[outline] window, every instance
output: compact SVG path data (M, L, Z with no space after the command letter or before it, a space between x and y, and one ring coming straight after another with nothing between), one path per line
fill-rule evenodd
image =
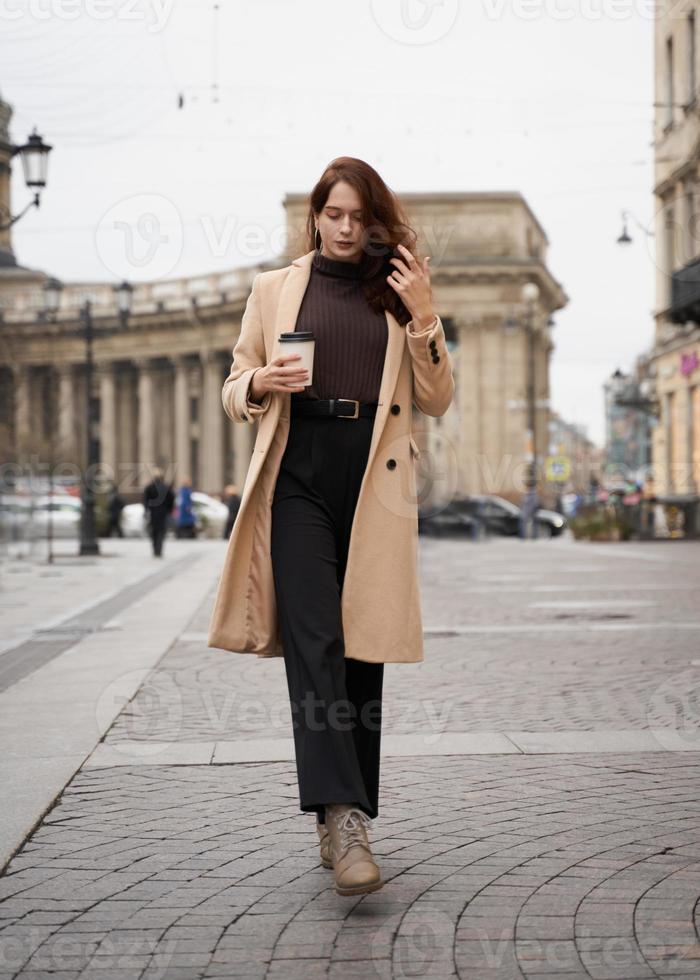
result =
M688 53L688 102L691 103L695 100L696 92L696 37L695 12L691 11L688 16L687 21Z
M674 209L673 203L671 202L666 205L665 211L664 232L665 268L669 303L671 295L671 285L672 273L676 264L676 253L674 237L675 232Z
M457 332L453 317L441 317L447 346L451 352L457 346Z
M693 188L687 187L685 193L685 210L684 247L683 264L690 262L695 258L698 252L698 243L696 237L697 233L695 211L695 196Z
M673 39L669 36L666 42L666 119L665 126L671 126L673 122L674 90L674 75L673 52Z
M191 474L192 485L195 487L199 485L199 443L197 439L190 439L190 446Z

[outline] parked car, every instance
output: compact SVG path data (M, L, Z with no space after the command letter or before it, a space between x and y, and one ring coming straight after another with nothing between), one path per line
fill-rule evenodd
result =
M198 491L192 491L192 502L196 521L197 535L209 538L218 538L222 537L228 514L227 506L212 496ZM121 515L121 526L125 537L143 537L147 535L144 508L142 503L132 503L123 508ZM169 526L172 530L172 516Z
M201 536L209 538L222 538L223 532L228 516L228 507L221 501L207 494L197 491L192 491L192 502L196 520L197 532Z
M137 538L146 536L147 531L144 518L144 508L142 503L134 503L126 505L122 510L120 517L120 525L125 538Z
M418 508L418 531L419 535L435 537L464 537L475 540L483 536L483 527L474 517L457 509L451 502L439 508Z
M508 536L515 536L519 533L521 509L517 505L506 499L496 495L472 495L467 497L456 498L453 503L457 510L482 522L490 533ZM536 513L536 518L538 535L542 537L553 537L561 534L567 524L566 518L561 514L541 507Z
M20 541L25 539L31 519L31 497L4 493L0 498L0 532L3 540Z
M51 533L54 538L77 538L79 534L81 507L81 500L67 493L58 492L51 495L3 495L0 499L0 524L4 539L17 540L38 540L47 538L51 519Z

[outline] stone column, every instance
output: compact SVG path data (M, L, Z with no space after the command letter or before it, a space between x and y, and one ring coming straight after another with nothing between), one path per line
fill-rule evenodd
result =
M185 355L173 358L174 368L174 461L175 473L178 484L186 477L193 479L191 471L190 430L190 401L189 378L189 363Z
M72 364L61 364L57 366L58 378L58 418L57 422L58 440L58 453L60 458L67 462L78 462L75 399L75 376Z
M225 414L221 399L221 392L224 378L220 353L211 351L201 354L202 390L200 425L200 434L201 454L200 458L202 490L207 493L221 493L223 489L224 470L223 463L223 439Z
M26 365L17 365L13 367L14 381L14 442L16 454L20 455L30 449L32 426L30 373L30 367Z
M138 396L138 462L146 477L150 477L150 472L157 463L155 440L154 395L154 385L153 368L148 358L137 363L138 371L138 380L137 384Z
M117 430L116 399L116 391L114 367L113 363L109 362L98 366L100 409L100 463L109 468L108 476L114 479L115 484L119 482L118 463Z

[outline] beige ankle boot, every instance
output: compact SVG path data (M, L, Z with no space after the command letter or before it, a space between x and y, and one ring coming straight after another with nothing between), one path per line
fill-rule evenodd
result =
M333 865L336 891L342 895L356 895L377 890L384 885L379 869L373 857L367 835L367 829L371 821L365 812L351 804L331 804L326 806L326 824L330 840L330 855Z
M324 868L332 869L333 865L330 853L330 838L327 825L320 823L317 814L316 821L316 829L319 837L320 845L320 852L321 862Z

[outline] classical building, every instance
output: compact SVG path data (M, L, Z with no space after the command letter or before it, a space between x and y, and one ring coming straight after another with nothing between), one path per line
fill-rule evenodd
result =
M700 102L698 98L698 3L682 0L678 4L664 5L655 18L655 138L656 278L655 341L649 356L660 420L652 435L652 464L656 494L697 503L700 480L700 204L698 195L700 175Z
M284 199L288 228L286 253L267 263L217 274L133 285L131 314L125 323L119 319L113 283L65 283L56 315L44 313L43 284L49 273L33 273L31 282L0 281L2 323L0 429L2 460L20 464L49 462L54 472L76 471L86 463L88 433L104 474L115 479L125 495L137 494L154 465L163 465L174 480L188 475L196 488L218 494L229 481L241 485L248 467L256 427L230 423L221 406L221 387L231 367L231 355L254 276L261 270L280 267L306 249L301 236L306 216L306 195L290 194ZM524 282L536 282L540 294L531 319L536 383L536 446L541 464L548 449L550 316L566 304L566 296L546 266L547 236L520 193L402 194L424 254L430 254L436 311L442 316L454 361L457 388L454 405L439 420L416 415L416 437L422 449L423 495L445 499L457 492L492 492L518 499L523 491L526 463L528 331L521 295ZM80 316L87 300L91 306L94 371L91 392L86 391L84 322ZM9 181L0 182L1 204L8 204ZM5 254L12 255L9 235L4 240Z
M540 292L533 319L536 399L536 449L541 473L548 446L550 333L551 315L569 300L546 265L548 238L523 197L517 192L461 192L457 193L408 193L400 195L418 236L421 255L431 255L431 273L436 311L443 321L455 369L456 391L454 403L443 418L416 417L417 439L423 451L424 491L443 499L457 493L497 493L517 501L523 494L527 465L527 375L528 341L522 287L527 281L536 283ZM285 199L289 232L288 255L297 254L303 247L299 236L305 225L306 195L290 194Z

